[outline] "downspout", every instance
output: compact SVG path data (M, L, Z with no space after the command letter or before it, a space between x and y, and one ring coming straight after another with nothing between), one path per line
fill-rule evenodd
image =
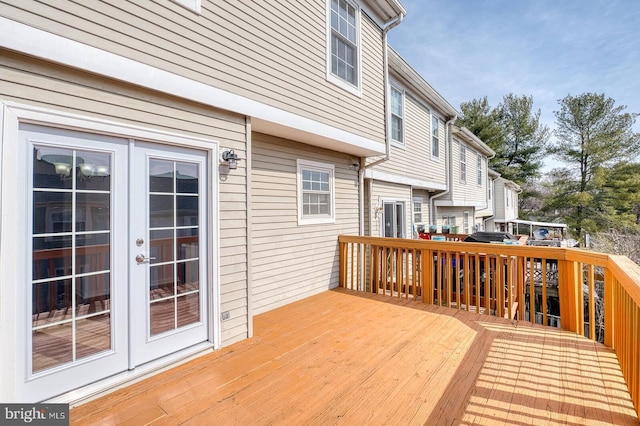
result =
M445 162L446 190L438 194L434 195L430 197L430 207L431 219L432 225L437 225L437 215L435 209L435 205L434 200L448 194L450 191L453 180L453 177L451 176L453 168L451 163L452 159L452 144L450 140L450 134L449 129L451 124L458 118L456 114L452 118L445 123L445 143L448 147L448 152L449 158L446 158L447 152L445 148Z
M384 121L385 143L385 157L369 165L368 168L390 159L391 153L391 146L389 126L390 107L389 102L389 93L388 82L389 78L388 63L388 44L387 37L390 30L400 24L405 15L401 12L398 16L384 23L382 30L383 40L383 73L384 95ZM359 194L359 211L360 215L359 232L359 236L364 236L364 177L367 166L366 162L366 156L360 159L360 167L358 172ZM360 252L360 277L364 278L364 252ZM369 212L369 232L371 232L371 212ZM362 287L363 279L358 281Z
M385 157L374 162L368 165L366 163L366 158L361 159L361 166L359 172L359 185L360 191L359 202L360 218L359 231L361 236L364 236L364 196L363 192L364 184L364 176L366 169L386 161L390 159L391 153L391 141L389 127L390 106L388 100L389 96L388 79L389 81L388 60L388 48L387 35L390 30L401 23L405 15L400 13L397 17L384 23L382 30L384 48L383 61L384 106L384 121L385 143ZM368 231L371 232L371 226Z

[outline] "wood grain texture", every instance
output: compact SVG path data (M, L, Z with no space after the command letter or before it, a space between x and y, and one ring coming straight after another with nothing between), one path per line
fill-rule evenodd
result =
M638 420L614 353L600 344L559 329L378 295L336 288L255 317L254 337L179 366L75 408L71 412L71 424L141 424L164 425L187 424L491 424L637 424Z

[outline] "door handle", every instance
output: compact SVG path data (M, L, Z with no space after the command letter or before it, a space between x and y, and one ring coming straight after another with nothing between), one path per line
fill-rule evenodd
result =
M146 261L154 260L157 258L153 257L147 257L143 254L141 253L136 256L135 259L137 262L138 263L142 263Z

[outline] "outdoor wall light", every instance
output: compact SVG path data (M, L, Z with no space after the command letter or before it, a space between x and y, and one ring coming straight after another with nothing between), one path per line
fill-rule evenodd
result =
M229 169L233 170L237 169L237 163L239 159L238 155L233 151L235 150L227 150L222 152L222 160L227 163Z

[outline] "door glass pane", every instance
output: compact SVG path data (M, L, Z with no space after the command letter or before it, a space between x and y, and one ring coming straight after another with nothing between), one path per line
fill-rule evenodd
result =
M110 349L111 343L110 313L106 313L77 321L77 326L76 335L77 333L78 358L90 356Z
M72 228L72 198L73 194L69 192L51 192L33 191L33 230L34 234L48 234L66 232L71 232Z
M149 195L149 223L152 228L159 227L170 227L174 226L174 195Z
M200 321L200 306L199 293L195 293L184 296L177 297L177 326L180 327L195 323Z
M395 223L394 218L394 205L391 203L384 203L384 237L395 237L394 226Z
M81 190L106 191L110 191L111 175L111 170L110 155L106 153L100 153L85 151L76 151L76 189Z
M175 318L176 318L175 311L175 299L173 298L163 300L150 303L150 332L151 336L176 329Z
M149 213L150 257L154 258L149 266L149 282L150 324L149 328L151 336L173 330L200 320L199 250L200 236L200 169L198 164L178 161L150 159L149 170L156 175L150 176ZM192 310L192 303L197 304L196 315Z
M197 194L199 186L199 170L198 164L182 163L176 163L177 187L177 193L188 193Z
M186 228L184 229L178 229L177 234L178 260L194 259L199 257L199 228Z
M154 230L149 232L150 237L150 255L152 264L159 263L169 262L174 260L174 229L164 229L162 230Z
M32 308L32 372L35 373L111 349L112 344L111 317L111 234L112 214L111 154L91 151L35 146L32 167L34 187L32 194L33 209L32 246L32 279L31 286Z
M396 222L396 237L399 238L404 238L403 231L404 206L402 203L397 203L396 206L396 214L395 218Z
M32 331L32 370L34 374L43 370L73 361L73 330L70 322L54 325Z
M39 147L34 147L33 178L33 188L39 188L62 189L71 189L72 182L73 150L41 146Z
M110 229L110 194L106 193L78 193L76 197L76 231L80 232L85 231L100 231Z
M110 268L110 235L105 233L103 234L96 234L78 235L76 238L76 269L77 273L90 273L102 271L108 271Z
M174 162L166 160L150 159L149 162L149 179L150 185L149 190L151 192L174 193Z

